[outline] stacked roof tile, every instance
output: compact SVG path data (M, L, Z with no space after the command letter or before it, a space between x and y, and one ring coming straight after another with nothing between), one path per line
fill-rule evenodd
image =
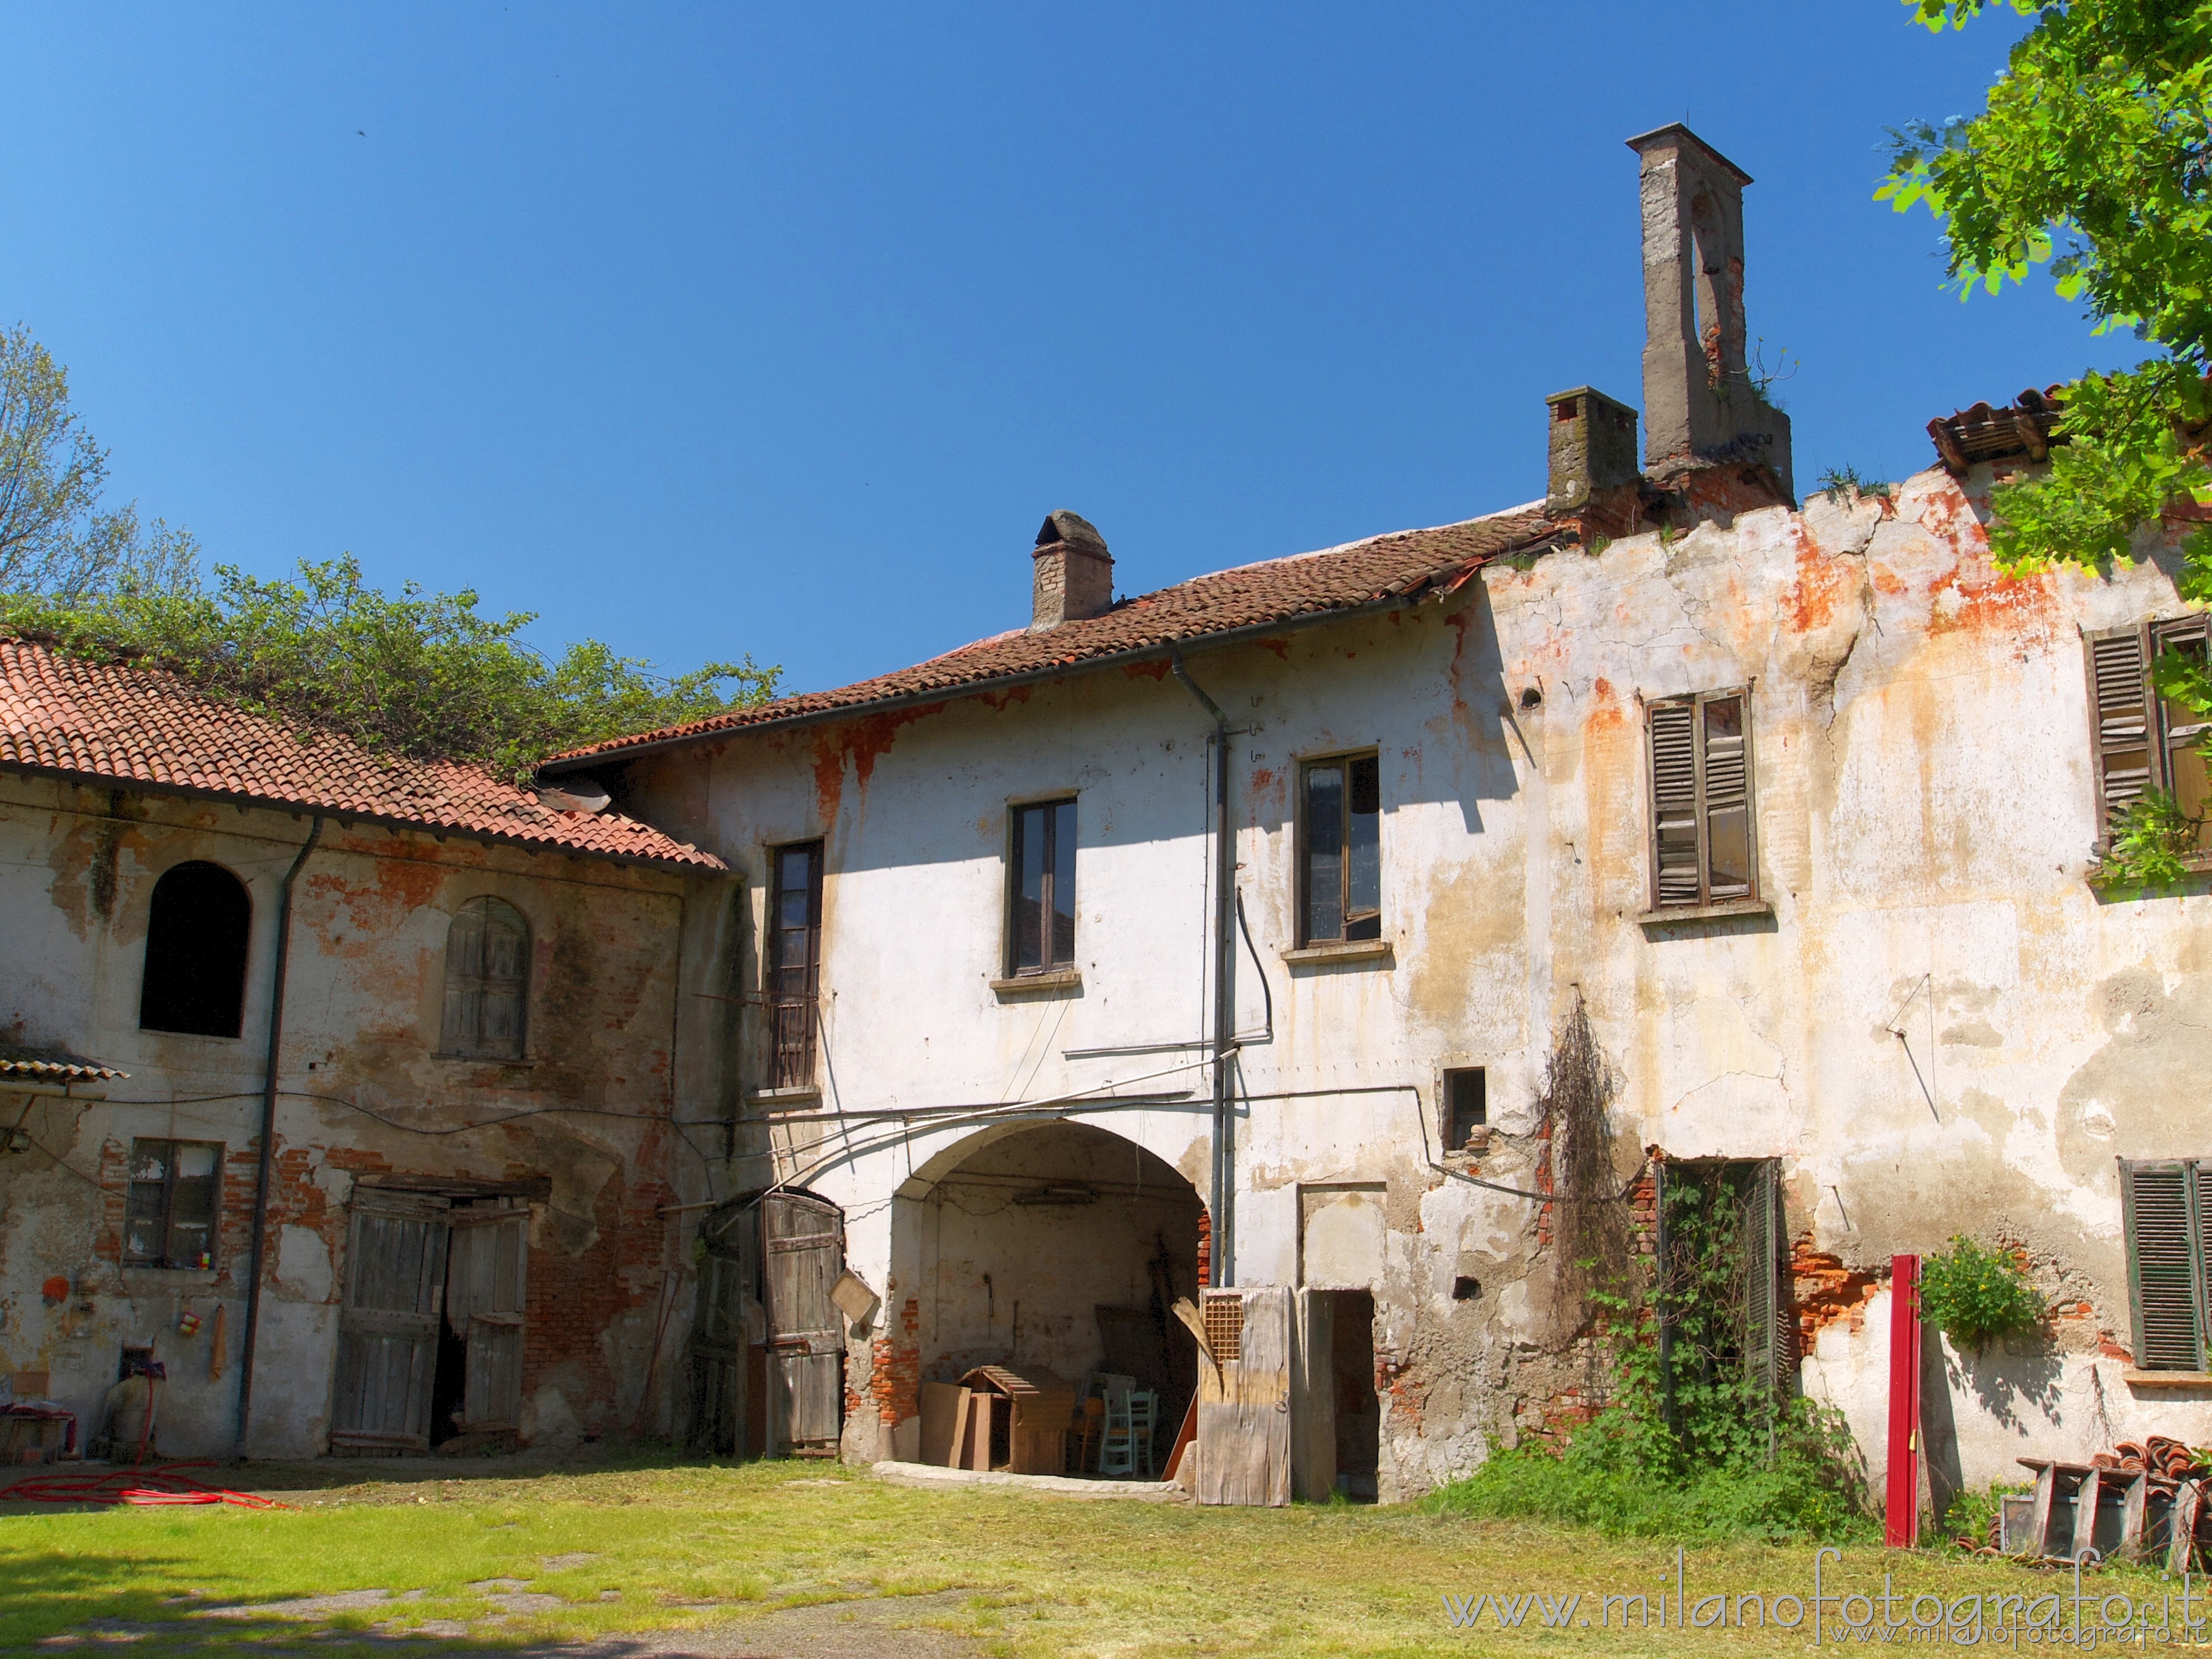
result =
M127 1079L129 1073L58 1048L38 1048L0 1039L0 1078L26 1079L43 1082L67 1082Z
M558 811L535 794L471 765L375 754L343 735L314 727L293 727L208 697L165 670L84 660L24 639L0 639L0 769L144 787L550 850L665 866L720 870L721 860L619 813Z
M963 647L922 664L831 690L804 694L678 726L603 742L554 757L562 768L719 732L859 711L885 702L988 689L995 683L1033 679L1113 659L1164 655L1170 647L1386 602L1450 593L1486 562L1544 542L1558 527L1532 507L1439 527L1391 533L1328 550L1231 568L1119 602L1101 616L1062 623L1042 632L1013 631Z

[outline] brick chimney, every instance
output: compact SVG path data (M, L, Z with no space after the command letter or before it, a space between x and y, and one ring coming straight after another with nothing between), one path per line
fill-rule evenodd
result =
M1794 502L1790 421L1754 390L1746 363L1742 191L1753 179L1681 125L1674 124L1627 141L1639 155L1647 337L1643 364L1646 471L1656 483L1697 495L1778 495L1783 503ZM1717 489L1685 476L1724 468L1732 475Z
M1598 498L1638 481L1636 448L1637 410L1590 387L1583 386L1553 395L1546 400L1550 411L1548 484L1545 511L1554 517L1579 513Z
M1102 535L1087 520L1068 510L1051 512L1038 532L1033 555L1033 617L1030 632L1043 631L1066 622L1099 616L1110 608L1112 599L1112 559Z

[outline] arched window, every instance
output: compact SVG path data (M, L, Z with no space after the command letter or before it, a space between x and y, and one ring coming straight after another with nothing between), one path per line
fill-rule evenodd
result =
M447 938L441 1052L456 1055L518 1059L523 1056L530 946L527 924L514 908L497 898L484 896L468 901L453 917Z
M252 914L251 900L244 885L233 873L211 862L191 861L174 866L155 885L150 905L142 988L140 1024L145 1030L235 1038L240 1035Z

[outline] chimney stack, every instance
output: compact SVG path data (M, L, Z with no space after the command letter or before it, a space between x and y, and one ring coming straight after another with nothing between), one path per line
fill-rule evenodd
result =
M1060 509L1048 514L1038 533L1033 554L1033 617L1029 632L1047 630L1065 622L1094 617L1110 609L1112 599L1112 559L1102 535L1088 521L1073 512Z
M1727 466L1765 468L1785 504L1794 502L1790 421L1759 396L1747 371L1741 191L1753 179L1682 125L1675 123L1627 141L1641 159L1641 197L1647 328L1644 366L1646 471L1657 483L1672 485L1686 471Z
M1637 410L1588 386L1550 396L1546 401L1550 410L1548 487L1545 511L1554 517L1579 513L1599 497L1638 480L1636 448Z

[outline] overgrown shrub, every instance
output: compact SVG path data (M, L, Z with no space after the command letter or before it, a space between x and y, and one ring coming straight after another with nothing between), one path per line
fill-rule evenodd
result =
M1575 1434L1563 1451L1531 1444L1496 1455L1471 1477L1441 1488L1427 1502L1437 1513L1546 1519L1589 1526L1611 1534L1711 1540L1728 1538L1830 1539L1865 1535L1872 1529L1855 1447L1839 1412L1778 1395L1765 1332L1752 1328L1751 1261L1745 1220L1771 1193L1740 1167L1669 1168L1662 1200L1668 1247L1664 1265L1644 1259L1650 1286L1589 1290L1610 1358L1613 1404Z
M1961 1351L1983 1348L1993 1339L2025 1334L2036 1329L2046 1313L2045 1301L2033 1287L2017 1258L2009 1252L1986 1250L1965 1236L1955 1236L1948 1251L1929 1255L1922 1262L1919 1291L1920 1312Z
M1773 1462L1741 1455L1709 1465L1684 1466L1673 1458L1654 1459L1650 1428L1617 1406L1580 1430L1561 1453L1533 1443L1496 1454L1472 1476L1439 1488L1425 1502L1435 1513L1498 1518L1540 1519L1587 1526L1611 1536L1661 1537L1690 1542L1750 1538L1773 1541L1868 1538L1873 1534L1847 1430L1835 1411L1801 1399L1785 1412Z

